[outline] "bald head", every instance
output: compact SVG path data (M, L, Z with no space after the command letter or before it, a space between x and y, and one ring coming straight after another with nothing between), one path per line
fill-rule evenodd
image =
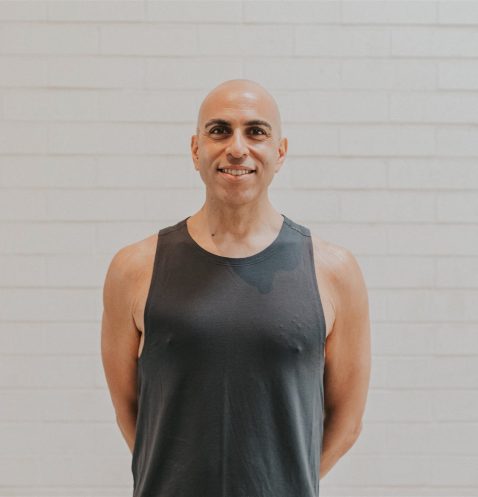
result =
M221 110L239 106L242 109L254 108L260 115L264 119L271 122L273 134L279 139L282 137L281 120L279 109L275 100L267 90L257 82L246 79L232 79L221 83L210 91L203 100L199 109L197 121L197 132L198 136L206 120L211 118L220 117Z

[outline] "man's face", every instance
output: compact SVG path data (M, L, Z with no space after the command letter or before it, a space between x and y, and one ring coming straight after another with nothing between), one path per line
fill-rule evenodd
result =
M200 112L198 134L192 137L191 148L194 164L206 186L208 196L227 203L241 204L257 200L266 193L275 173L279 170L283 163L287 149L287 138L280 139L279 117L271 100L258 92L248 89L222 89L206 100ZM254 172L235 176L218 169L246 168Z

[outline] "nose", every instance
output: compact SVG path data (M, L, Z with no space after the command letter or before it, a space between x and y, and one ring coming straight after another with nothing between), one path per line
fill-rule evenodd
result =
M231 156L236 159L243 158L247 154L248 150L240 129L236 129L233 134L230 142L226 150L226 154Z

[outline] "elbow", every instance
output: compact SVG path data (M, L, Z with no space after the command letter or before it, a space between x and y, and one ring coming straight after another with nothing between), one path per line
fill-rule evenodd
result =
M335 410L329 409L325 411L324 424L339 428L342 433L347 434L350 439L357 439L362 431L363 423L361 418L357 420L357 416L351 416L346 413L342 410Z
M116 419L116 423L122 433L124 433L124 431L126 423L124 416L119 416L121 415L116 414L115 419Z
M137 407L134 403L121 408L117 408L115 411L115 416L117 424L120 428L125 425L130 426L128 425L135 424L137 415Z
M364 422L360 421L353 432L353 435L357 438L358 438L362 430L363 424L363 423Z
M360 420L359 424L352 429L349 434L348 441L348 445L350 449L354 444L355 444L361 433L363 424Z
M351 416L342 411L329 409L326 413L324 421L324 429L327 434L329 442L336 447L338 451L342 454L346 452L355 444L361 433L363 424L360 417L355 416Z

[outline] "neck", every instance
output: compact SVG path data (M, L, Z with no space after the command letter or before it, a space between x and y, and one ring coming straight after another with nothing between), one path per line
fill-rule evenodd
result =
M280 229L283 219L282 215L272 207L270 203L263 208L244 206L222 206L216 209L212 204L205 203L203 206L195 215L191 216L191 223L197 227L195 228L205 236L212 237L216 240L229 240L238 241L245 240L258 234L271 233L277 233Z

